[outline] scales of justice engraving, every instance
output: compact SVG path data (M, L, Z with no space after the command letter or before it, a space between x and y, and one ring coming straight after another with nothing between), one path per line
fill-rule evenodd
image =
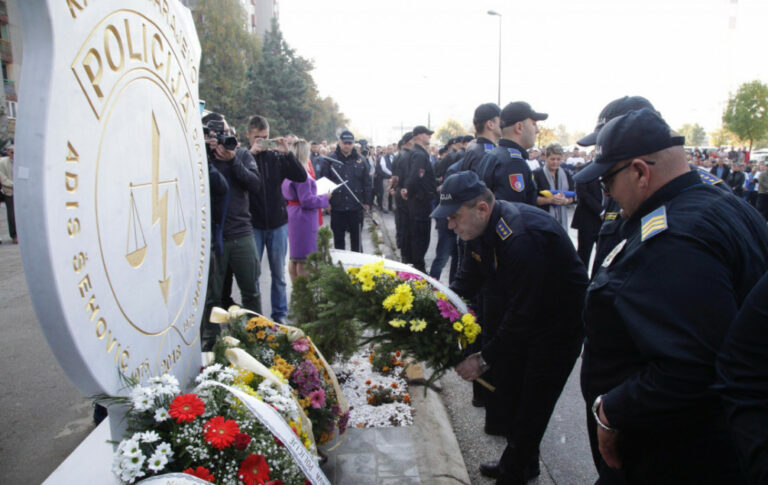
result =
M177 177L171 180L160 180L160 133L154 112L152 112L152 175L151 182L137 184L129 183L129 216L125 257L131 267L136 268L140 267L146 258L147 244L134 195L134 190L151 187L152 195L152 227L160 222L162 266L162 278L158 281L165 304L168 305L168 292L171 278L167 271L168 229L169 216L168 189L164 189L160 195L161 186L172 185L175 190L174 215L171 238L176 246L183 246L187 230L179 190L179 182Z

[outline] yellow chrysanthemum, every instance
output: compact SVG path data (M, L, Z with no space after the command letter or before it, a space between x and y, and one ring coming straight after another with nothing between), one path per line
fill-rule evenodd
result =
M295 368L279 355L278 354L274 359L274 365L269 369L271 370L279 372L282 379L284 379L291 375L294 369Z
M360 268L358 267L349 267L351 268L347 268L347 273L354 276L355 275L359 272Z
M464 325L459 321L457 321L453 323L453 328L458 332L462 332Z
M439 291L435 293L436 298L440 300L448 301L450 299L442 292Z
M466 313L461 317L461 321L465 326L472 323L476 323L476 320L474 316L470 313Z
M414 298L411 288L408 284L403 283L396 287L394 293L388 296L382 303L384 308L388 310L394 309L399 312L404 313L411 309Z
M426 320L422 319L416 319L410 321L410 330L413 332L420 332L424 330L427 326Z
M414 289L419 290L424 288L427 287L427 282L424 280L417 280L413 282L413 285Z
M406 325L406 321L401 319L393 319L389 321L390 325L396 328L401 328L405 326Z
M255 376L254 373L244 369L239 369L238 375L236 377L234 381L235 384L242 384L247 386L251 384Z
M250 331L259 328L270 328L273 326L271 321L261 316L250 318L246 325L246 330Z

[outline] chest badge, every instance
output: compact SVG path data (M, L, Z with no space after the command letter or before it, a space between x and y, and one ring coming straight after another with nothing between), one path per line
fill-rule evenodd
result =
M648 214L641 219L641 241L643 242L667 230L668 228L666 210L665 206L661 206L661 207Z
M627 242L627 239L624 239L615 246L611 251L605 258L602 263L601 266L605 268L609 267L612 262L621 251L624 247Z
M513 232L506 223L502 217L496 225L496 231L499 236L502 240L506 240Z
M525 182L523 174L517 173L509 175L509 179L510 187L517 192L522 192L525 188Z
M471 254L472 258L479 262L482 262L482 259L480 255L474 251L471 251Z

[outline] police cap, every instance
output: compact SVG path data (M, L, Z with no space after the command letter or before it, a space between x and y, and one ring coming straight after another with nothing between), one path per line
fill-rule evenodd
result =
M474 113L473 120L473 124L477 126L491 120L496 117L500 116L501 112L501 108L495 103L486 103L478 106Z
M339 138L341 142L346 143L354 143L354 136L350 131L346 130L340 134Z
M487 190L486 186L473 171L463 171L447 177L442 186L440 193L440 203L431 213L431 218L443 219L452 215L457 211L463 203L473 199L478 196L484 194Z
M401 140L402 144L405 144L409 142L413 137L413 133L409 131L404 134Z
M529 118L537 121L541 121L548 118L548 114L544 113L539 113L533 110L527 102L520 101L516 102L512 102L505 106L500 115L502 127L506 127L525 120Z
M602 176L617 162L656 152L674 146L680 146L684 144L685 138L672 131L669 126L656 111L649 107L633 111L609 121L601 130L597 138L596 153L594 161L575 175L574 180L579 183L589 182Z
M462 137L460 137L460 142L463 143L467 143L471 142L474 138L472 135L466 135ZM458 137L457 139L457 143L459 141Z
M413 132L413 136L415 136L426 133L427 134L431 135L435 132L431 130L430 130L424 126L420 125L414 128L412 134Z
M597 139L598 134L605 124L612 119L625 114L633 110L638 110L644 108L654 109L653 105L645 98L641 96L625 96L612 101L605 106L598 117L598 121L593 132L580 139L577 143L582 146L591 146L595 144Z

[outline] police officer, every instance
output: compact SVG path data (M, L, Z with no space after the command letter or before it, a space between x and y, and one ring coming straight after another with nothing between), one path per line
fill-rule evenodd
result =
M461 170L470 170L478 173L478 165L484 156L496 147L501 136L500 107L494 103L486 103L478 106L475 111L473 117L473 123L477 138L473 147L466 152L461 161Z
M433 169L429 159L428 149L431 136L434 132L423 126L416 126L413 130L413 149L411 153L407 176L404 185L404 189L401 193L407 202L408 212L408 238L410 246L410 262L418 270L426 272L424 257L429 246L431 225L430 214L432 210L432 203L436 196L436 181Z
M538 450L540 442L556 402L579 353L583 336L580 316L587 279L585 271L565 230L549 214L528 205L496 200L474 172L466 171L449 177L442 186L439 205L432 214L435 218L448 217L449 226L467 245L462 268L450 288L463 297L473 297L486 279L498 283L503 294L505 303L503 318L495 332L484 341L481 351L470 356L455 368L463 379L473 380L489 372L496 376L496 388L493 398L509 402L511 419L506 424L507 446L499 462L483 464L480 469L484 475L497 478L497 484L521 484L539 474Z
M345 236L349 231L351 250L357 252L361 252L361 243L360 238L363 219L363 210L368 211L372 200L372 185L369 173L369 165L354 147L354 135L349 131L344 130L340 135L337 148L331 157L338 161L329 161L324 176L337 183L345 183L346 187L339 187L334 191L330 200L331 210L331 227L334 237L334 248L345 250Z
M527 150L534 146L538 131L537 121L547 120L548 114L535 112L527 102L519 101L506 105L500 115L502 134L497 147L483 158L478 167L478 174L498 199L536 205L537 195L536 185L533 180L531 169L527 162L528 156Z
M395 199L396 207L395 217L396 229L396 240L398 248L400 249L402 262L407 263L411 262L408 232L408 211L407 202L403 199L401 190L404 186L410 166L410 162L411 150L413 146L413 136L412 132L406 132L398 144L400 149L398 154L393 162L391 184Z
M654 109L642 108L608 121L598 134L595 161L576 175L576 182L585 183L600 177L604 191L614 197L626 219L620 223L618 241L602 262L588 289L584 314L586 334L581 375L582 391L588 406L588 428L594 455L598 455L601 483L674 484L684 483L733 484L745 482L725 421L721 403L711 387L715 376L715 356L742 301L768 266L768 229L751 207L728 192L708 186L687 166L683 137L676 135Z
M458 139L455 137L448 140L444 148L444 153L434 168L436 177L438 184L441 184L445 177L447 169L458 160L459 153L460 137Z

